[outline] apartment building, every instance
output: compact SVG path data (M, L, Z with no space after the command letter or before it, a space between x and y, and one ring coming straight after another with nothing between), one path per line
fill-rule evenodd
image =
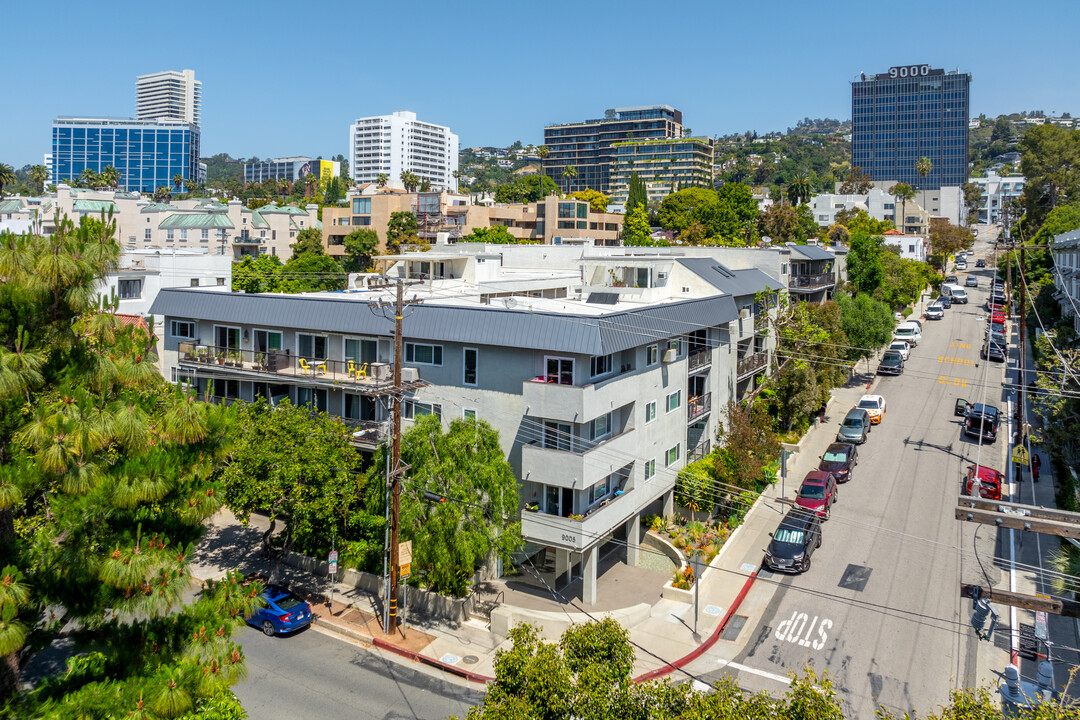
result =
M864 210L872 218L879 221L896 221L897 200L880 188L874 187L865 194L852 194L822 193L811 197L808 204L818 225L823 228L830 228L836 221L836 216L838 212ZM914 205L914 201L908 201L909 211Z
M396 111L390 115L359 118L349 128L349 171L356 183L375 183L380 175L385 175L392 187L403 188L399 175L405 171L413 172L421 181L428 181L433 189L455 191L457 187L456 173L458 169L459 138L447 127L419 121L414 112Z
M1054 264L1053 275L1055 287L1055 297L1059 303L1063 317L1072 317L1074 331L1080 332L1080 260L1080 230L1074 230L1058 235L1053 239L1051 248Z
M986 177L971 177L969 182L978 185L981 193L978 209L978 223L983 224L991 224L998 223L1001 219L1003 208L1011 202L1019 199L1023 192L1026 185L1026 178L1022 176L1012 175L1003 176L990 170Z
M612 143L615 154L614 166L610 178L610 195L612 203L621 206L626 203L631 175L636 172L645 185L649 200L661 200L676 189L691 187L712 187L713 179L714 144L710 137L693 138L630 140Z
M901 258L922 262L926 262L928 258L928 242L924 236L906 234L894 229L883 232L884 244L897 248Z
M551 196L539 202L507 205L478 205L468 196L450 192L408 193L399 190L368 185L348 194L345 207L323 209L323 236L327 253L333 256L344 256L343 238L357 228L371 228L380 236L380 253L385 250L387 224L394 212L411 212L418 220L418 236L432 243L439 241L456 242L477 228L501 226L517 239L553 244L590 239L597 244L617 244L622 225L623 214L594 211L587 202Z
M450 249L382 259L390 277L427 279L408 291L422 299L405 321L403 414L406 426L422 415L485 420L499 431L503 449L520 482L524 546L521 562L537 567L545 583L561 589L574 577L584 577L583 602L595 602L600 549L612 539L627 543L624 560L636 564L642 514L671 512L677 471L707 453L728 401L745 393L768 368L772 344L758 294L779 288L780 281L756 269L732 270L703 251L698 257L613 249L537 245ZM163 367L168 375L220 400L286 397L342 417L355 426L354 445L369 450L384 442L393 322L366 310L369 301L389 298L391 286L383 276L358 275L346 292L297 295L210 295L198 289L162 290L152 309L164 322Z
M136 120L152 120L167 119L189 124L199 125L201 120L201 82L196 80L193 70L186 69L181 71L166 71L138 76L136 80Z
M120 256L117 269L104 277L97 287L97 294L108 299L114 297L118 300L117 312L133 316L148 316L153 303L161 289L179 287L209 288L227 292L231 289L232 258L213 253L204 248L135 249L125 250Z

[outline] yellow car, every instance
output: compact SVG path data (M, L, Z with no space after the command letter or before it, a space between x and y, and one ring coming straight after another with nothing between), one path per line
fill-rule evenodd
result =
M859 409L865 410L869 415L872 424L880 424L886 411L886 401L881 395L864 395L860 400L856 406Z

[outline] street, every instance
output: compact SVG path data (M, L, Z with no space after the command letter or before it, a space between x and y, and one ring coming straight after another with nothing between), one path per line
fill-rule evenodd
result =
M885 396L888 412L860 449L860 462L850 482L841 486L831 519L824 524L822 548L813 556L813 567L800 577L761 572L762 583L773 592L757 625L743 631L744 649L735 659L740 686L777 691L787 673L811 666L819 673L826 670L843 698L846 717L871 717L880 704L897 713L927 712L946 702L952 688L979 684L977 656L981 649L969 626L970 601L959 598L959 583L983 581L972 546L977 525L958 522L953 516L963 472L975 459L1003 471L1008 438L1004 423L997 443L982 446L961 435L960 418L954 416L954 402L961 397L1006 408L1001 387L1005 364L984 362L980 357L986 291L992 270L971 270L981 280L968 305L954 305L940 322L923 320L923 336L900 377L879 377L870 392ZM979 552L992 583L1000 580L1000 571L990 564L997 538L994 528L982 528L978 536ZM819 455L798 458L798 476L789 477L788 498ZM847 408L832 406L828 412L834 428Z
M480 703L481 693L411 666L399 659L389 660L379 653L309 628L289 637L266 637L254 628L245 628L236 636L246 655L248 678L234 686L234 691L253 720L304 718L327 720L342 718L370 720L400 718L428 718L465 717L470 706Z

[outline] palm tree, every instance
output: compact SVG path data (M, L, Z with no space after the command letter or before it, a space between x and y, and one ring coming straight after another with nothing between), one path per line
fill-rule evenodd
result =
M541 162L541 175L546 177L545 164L545 160L550 156L550 148L545 145L541 145L536 149L536 153ZM543 182L542 184L542 177L540 185L542 194Z
M184 187L188 194L191 195L197 187L197 183L193 179L189 178L184 181Z
M563 167L562 177L567 180L568 191L572 190L573 180L577 175L577 171L575 167L571 165Z
M171 192L168 186L162 185L155 190L153 197L156 202L164 203L168 203L171 198Z
M376 178L376 183L377 187L382 188L386 186L389 180L388 174L383 173L379 173Z
M109 165L104 168L100 174L100 180L106 187L118 187L120 179L120 172L114 167Z
M895 223L896 228L902 232L906 231L904 225L906 221L906 202L916 196L916 190L906 183L896 183L887 191L902 203L901 222Z
M313 195L318 184L318 177L313 173L309 173L304 179L307 190L306 193L308 197Z
M14 184L17 180L13 167L4 163L0 163L0 198L3 198L3 186L6 184Z
M43 165L33 165L28 174L30 181L36 185L39 189L38 191L42 193L44 192L45 183L48 178L49 174L48 168Z
M79 180L83 186L91 189L99 187L102 181L99 174L92 169L87 167L80 173Z
M929 158L924 157L920 157L915 166L916 170L920 177L920 185L919 189L922 194L922 205L925 210L926 205L925 198L925 178L932 170L933 166Z
M172 181L174 186L178 193L184 181L183 175L179 173L173 174Z
M288 194L291 188L292 184L287 178L282 178L278 180L278 188L279 192L282 197L282 201L284 205L286 195Z
M788 186L788 194L793 206L797 206L808 201L812 193L811 184L808 177L805 172L800 171L793 178Z

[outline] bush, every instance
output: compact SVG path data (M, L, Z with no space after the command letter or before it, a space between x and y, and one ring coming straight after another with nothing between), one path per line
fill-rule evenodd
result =
M1058 508L1070 512L1080 512L1080 504L1076 500L1077 482L1075 477L1068 467L1057 457L1052 457L1054 476L1057 482L1056 497L1056 504Z

